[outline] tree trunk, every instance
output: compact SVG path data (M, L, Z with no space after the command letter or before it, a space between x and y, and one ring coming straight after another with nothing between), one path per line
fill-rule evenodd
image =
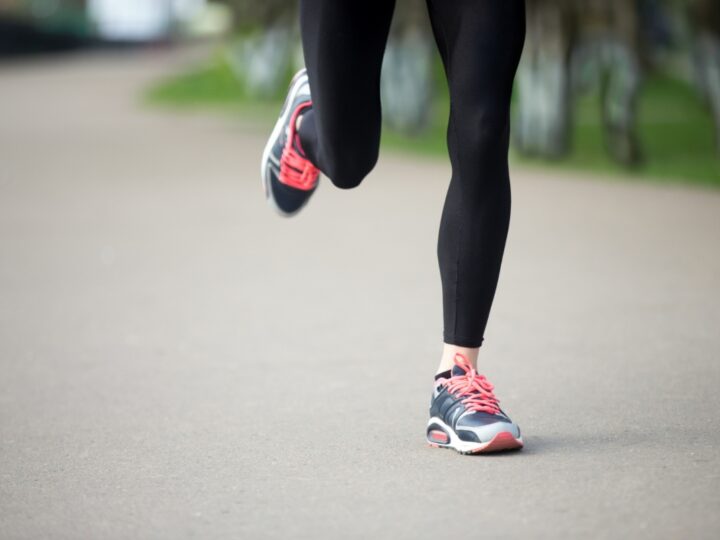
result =
M382 65L381 92L384 120L388 126L398 131L410 134L414 134L426 128L432 118L433 102L433 43L428 23L425 2L418 0L408 0L397 4L393 25Z
M261 32L256 32L245 36L235 43L227 48L226 57L238 80L242 82L248 95L257 98L272 97L280 94L285 87L290 66L293 46L292 29L287 24L280 22Z
M699 90L708 104L712 114L715 128L715 141L716 151L720 156L720 2L716 0L692 0L689 5L690 20L693 28L693 61L695 76Z
M641 72L639 58L639 22L637 0L581 0L577 5L577 32L571 62L571 70L574 90L579 91L593 87L599 90L601 101L601 113L607 150L613 159L626 166L638 165L642 160L639 142L636 135L636 107L641 81Z
M527 0L527 29L526 42L517 77L518 100L514 119L513 140L516 147L525 154L554 158L559 158L567 153L570 145L571 101L567 62L570 39L570 28L566 10L567 3L548 0Z

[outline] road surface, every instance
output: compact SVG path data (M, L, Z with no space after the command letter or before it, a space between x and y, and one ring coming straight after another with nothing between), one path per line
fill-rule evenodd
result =
M519 169L513 170L513 215L506 259L479 366L495 385L503 406L522 426L527 447L519 453L473 458L427 447L424 434L431 380L440 353L442 316L435 244L449 166L444 162L384 154L375 170L357 190L341 191L324 181L305 213L292 220L279 218L263 203L257 165L268 127L230 115L167 112L143 106L138 97L147 83L189 60L182 54L159 51L151 54L84 55L2 66L0 75L0 538L170 538L346 538L719 538L720 529L720 192Z

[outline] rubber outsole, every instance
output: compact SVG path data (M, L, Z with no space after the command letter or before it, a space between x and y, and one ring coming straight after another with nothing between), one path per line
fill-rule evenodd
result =
M517 450L523 447L523 440L517 439L509 432L501 432L496 435L488 442L479 444L477 447L465 450L458 449L449 444L440 444L428 441L429 446L436 448L444 448L456 450L458 452L465 455L491 453L512 450Z
M489 441L481 442L470 441L461 439L455 430L438 417L431 417L428 422L426 433L427 441L430 446L440 448L451 448L462 454L473 454L488 453L522 448L523 442L518 427L507 423L507 429L502 428L503 423L493 424L496 432Z

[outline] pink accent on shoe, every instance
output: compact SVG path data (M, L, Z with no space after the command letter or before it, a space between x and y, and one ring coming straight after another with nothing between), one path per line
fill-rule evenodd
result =
M523 447L523 441L516 439L510 432L501 432L496 435L488 442L469 452L473 454L486 453L494 452L504 450L518 449Z
M493 437L490 441L481 444L471 449L459 452L466 454L482 454L496 452L506 450L513 450L522 448L524 444L521 439L516 439L510 432L500 432ZM434 442L428 437L428 446L435 448L447 449L453 447L446 444L442 444Z
M449 437L445 432L438 430L434 430L429 432L429 437L432 442L446 444L449 442Z
M459 397L464 397L462 403L466 406L467 410L496 414L500 412L499 401L493 393L494 386L488 381L484 375L478 374L467 358L462 353L456 353L454 360L455 364L466 372L462 375L456 375L447 380L443 383L449 392Z
M287 135L287 140L281 157L279 181L291 187L302 190L311 190L316 186L319 174L319 170L296 148L296 139L297 135L296 124L297 118L302 111L311 106L311 101L307 101L302 103L296 108L291 117Z

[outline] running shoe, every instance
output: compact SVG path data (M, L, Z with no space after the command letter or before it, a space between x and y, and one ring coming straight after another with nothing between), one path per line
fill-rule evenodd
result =
M278 119L263 152L261 166L261 177L267 201L280 215L291 216L297 213L307 202L318 186L319 171L307 158L300 144L299 136L295 127L298 116L313 107L306 69L302 69L294 77L290 85L288 94Z
M455 364L448 378L440 378L436 381L430 408L430 419L427 426L427 439L430 445L435 447L452 448L463 454L487 453L496 451L522 448L523 442L519 427L500 409L498 400L493 392L493 385L482 375L478 374L465 356L457 353L454 360Z

